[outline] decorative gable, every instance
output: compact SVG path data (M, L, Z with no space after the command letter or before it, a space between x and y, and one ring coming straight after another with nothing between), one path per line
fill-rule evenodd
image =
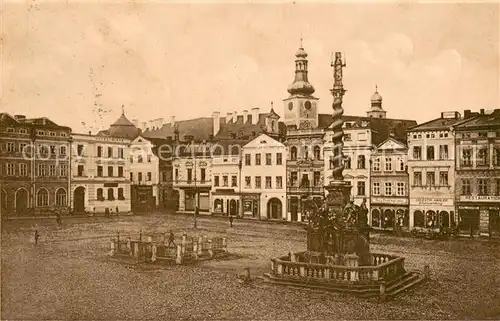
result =
M381 143L377 148L379 150L396 150L407 149L407 147L402 143L392 138L388 138L388 139Z

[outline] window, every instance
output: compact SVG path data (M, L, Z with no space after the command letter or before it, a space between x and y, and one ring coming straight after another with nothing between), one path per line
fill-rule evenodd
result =
M123 166L118 166L118 177L124 177L124 175ZM164 180L165 182L166 178L166 176ZM164 174L166 174L165 172Z
M152 173L151 172L147 172L147 181L151 181L152 179Z
M147 155L147 162L150 163L152 158L152 156L151 155Z
M124 159L124 149L122 148L118 148L118 156L120 159Z
M500 147L494 147L494 166L500 166Z
M377 159L376 157L373 163L373 171L380 171L380 158L377 157Z
M114 175L113 170L113 166L108 166L108 177L113 177Z
M7 152L14 152L15 150L15 143L11 142L8 142L7 145Z
M118 188L118 199L121 200L125 200L124 193L124 189L122 188Z
M8 163L7 166L7 175L10 176L14 176L15 174L15 169L14 164L10 163Z
M107 192L108 196L107 194L107 198L108 200L112 200L116 199L114 197L114 192L113 188L109 188Z
M55 155L56 153L56 147L55 145L51 145L49 146L50 150L50 154L52 155Z
M414 172L413 181L413 186L422 186L422 173L420 172Z
M488 180L486 179L479 179L478 181L479 191L479 195L488 195Z
M179 175L179 169L176 168L175 171L175 182L178 183Z
M276 189L282 189L283 185L282 184L282 176L277 176L276 179Z
M130 163L133 163L133 156L130 156L129 159Z
M228 177L229 176L225 175L223 177L223 186L226 187L228 186Z
M414 146L413 149L413 159L416 160L421 160L422 156L422 150L421 146Z
M102 153L103 149L102 146L98 146L97 149L97 157L102 157Z
M214 177L214 186L219 187L219 176L217 175L215 176Z
M398 182L397 185L397 196L405 196L405 183L403 182Z
M49 165L49 176L56 176L56 166L54 165Z
M7 132L12 133L10 132L14 132L14 128L7 128Z
M266 165L272 165L272 154L270 153L266 153Z
M440 152L439 150L440 154L440 159L443 160L447 160L448 158L448 145L441 145L439 146Z
M80 144L78 145L77 146L77 155L79 156L83 156L83 152L84 146Z
M101 166L97 166L97 175L98 177L102 177L103 175L103 167Z
M351 169L351 158L349 157L345 157L343 161L344 165L344 169Z
M39 153L44 156L45 156L49 153L48 152L47 146L40 146L39 149Z
M374 182L373 185L373 195L380 195L380 183L378 182Z
M54 132L50 132L49 135L52 136L56 136L56 133Z
M249 154L245 154L245 164L246 166L250 166L251 164L251 155Z
M255 179L255 188L261 188L261 178L260 176L256 176Z
M204 168L202 168L200 169L201 173L201 180L200 178L201 183L204 183L206 179L206 169Z
M107 153L109 154L107 154L109 158L112 158L113 156L113 149L112 147L108 147L108 151Z
M187 169L187 182L190 183L191 183L192 179L192 169L188 168L190 169Z
M22 134L27 134L27 130L23 128L22 128L18 131Z
M142 155L138 155L138 163L143 163L143 156Z
M103 191L103 189L102 188L98 188L97 191L97 200L101 200L100 201L104 200Z
M347 141L351 141L351 134L349 133L345 133L344 136L344 140Z
M392 159L390 158L385 158L385 171L392 171Z
M60 146L59 153L60 151L60 155L65 156L66 154L66 146Z
M272 188L272 178L270 176L266 176L266 189L268 189Z
M66 201L67 197L66 196L66 191L63 189L61 188L57 190L56 195L56 206L66 206Z
M45 136L45 132L43 131L39 131L38 130L37 135L41 136Z
M297 186L298 178L298 173L296 172L291 172L291 181L290 179L291 186L295 187Z
M305 188L309 188L310 185L309 178L308 174L302 174L302 178L300 184L299 188L300 187Z
M262 154L259 153L255 154L255 165L261 165L261 155Z
M282 153L277 153L276 156L276 165L282 165Z
M304 146L304 159L309 159L308 148L308 146Z
M496 196L500 195L500 179L497 178L495 181L495 195L498 195Z
M365 195L365 182L363 181L358 181L357 184L357 195Z
M19 152L24 152L27 145L26 143L20 143L19 146ZM64 147L66 146L61 146Z
M19 165L19 170L20 176L27 176L27 164L22 163L20 164Z
M246 188L250 188L251 186L251 178L250 176L246 176L245 179L245 186Z
M329 161L329 169L333 169L334 168L334 164L335 164L333 156L330 156Z
M233 175L231 178L231 187L237 187L237 176Z
M448 173L449 172L441 171L439 175L439 185L442 186L448 186Z
M42 164L38 164L38 176L46 176L46 166Z
M386 182L385 185L385 195L390 196L392 195L392 183L390 182Z
M65 177L63 176L67 176L67 165L61 165L60 168L60 176Z
M40 189L37 194L37 206L40 207L44 207L48 206L49 202L49 198L48 191L45 189Z
M319 146L315 146L313 151L314 153L314 157L316 160L320 160L321 158L321 148Z
M468 179L462 179L461 183L462 189L462 195L471 195L471 187L470 180Z
M435 184L435 174L432 170L431 172L427 172L426 175L426 182L427 186L434 186Z
M142 180L142 172L138 172L138 182L141 182Z
M486 148L479 148L477 154L477 165L479 166L483 166L488 165L488 152Z
M166 182L167 180L167 172L163 172L161 173L162 175L162 182Z
M133 172L130 172L130 181L133 181Z
M406 170L405 165L404 159L403 158L399 158L398 161L399 166L398 170L400 171L404 171Z
M462 166L472 166L472 149L464 149L462 152L462 161L461 159Z
M290 155L290 159L292 160L296 160L297 158L297 149L294 145L291 149Z
M315 171L313 175L313 180L314 186L319 186L323 185L321 183L321 172L317 171Z
M365 166L366 160L365 162L365 157L364 155L360 155L359 157L358 155L358 163L357 165L358 169L365 169L366 165Z
M428 146L426 150L427 154L426 157L427 155L427 160L433 160L435 159L434 154L434 146Z
M84 175L84 165L78 165L77 168L77 176L81 176L80 177Z

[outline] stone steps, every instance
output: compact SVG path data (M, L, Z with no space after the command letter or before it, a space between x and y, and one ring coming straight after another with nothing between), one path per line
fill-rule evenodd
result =
M400 294L401 294L415 288L419 284L425 281L425 277L419 272L408 272L412 275L404 278L403 279L387 288L386 293L387 297L393 298Z

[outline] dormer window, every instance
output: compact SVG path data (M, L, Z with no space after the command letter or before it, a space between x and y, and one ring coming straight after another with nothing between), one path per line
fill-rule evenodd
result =
M39 131L38 130L37 135L42 136L46 135L45 134L45 132L43 131Z
M7 132L12 133L10 132L14 132L14 128L9 128L11 127L7 128Z
M28 131L24 128L21 128L20 131L21 134L26 134L27 132Z

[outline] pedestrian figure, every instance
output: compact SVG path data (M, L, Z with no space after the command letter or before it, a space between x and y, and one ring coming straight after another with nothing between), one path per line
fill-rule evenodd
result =
M56 215L56 222L58 226L62 225L62 222L61 215L57 210Z
M171 247L170 246L172 243L174 247L176 246L175 241L175 236L172 230L170 230L169 235L168 243L167 247Z
M38 242L39 236L38 230L35 230L34 238L35 242L35 246L37 246Z
M108 219L109 217L109 213L110 215L109 208L105 208L105 215Z
M116 214L118 217L119 210L118 206L116 206Z
M233 217L231 214L229 217L230 227L233 227Z

